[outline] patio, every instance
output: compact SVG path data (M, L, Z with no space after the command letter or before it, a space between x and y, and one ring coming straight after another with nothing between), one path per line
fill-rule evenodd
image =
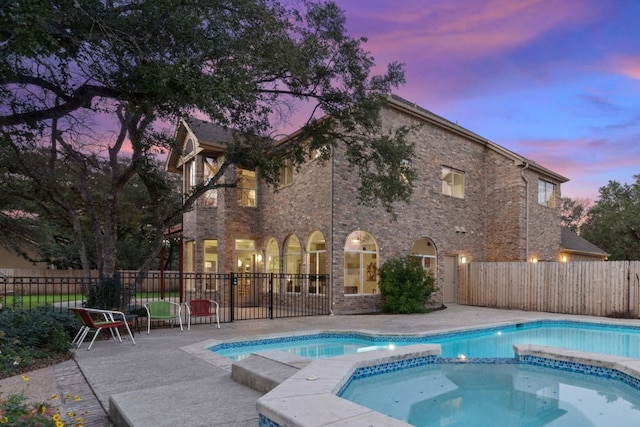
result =
M394 333L411 333L472 327L494 324L542 319L562 319L603 320L640 326L640 320L611 319L511 310L502 310L451 304L447 309L423 315L374 315L328 316L245 321L223 324L221 330L211 325L195 325L190 332L167 328L152 330L150 336L145 333L136 336L136 346L115 344L109 341L97 341L89 352L84 347L76 352L76 362L101 405L108 410L110 396L117 405L120 425L145 426L258 426L256 403L261 394L234 381L230 376L231 364L220 364L217 358L208 357L204 349L212 340L232 340L302 331L336 331L353 330ZM102 424L85 422L85 426L106 426L104 419ZM89 402L90 396L82 395L83 400ZM58 383L64 380L55 372ZM97 405L93 411L101 411Z

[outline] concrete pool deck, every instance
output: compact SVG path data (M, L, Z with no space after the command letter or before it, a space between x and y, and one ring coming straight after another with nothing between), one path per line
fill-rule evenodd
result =
M365 315L331 316L242 321L221 325L221 330L211 325L192 325L191 331L167 328L152 330L150 336L143 332L135 335L136 345L123 338L125 342L97 341L89 352L84 344L76 353L76 363L104 409L117 406L116 424L136 426L210 426L241 427L258 425L257 400L264 395L231 379L231 361L225 366L212 359L200 357L197 351L203 352L212 340L237 340L310 331L352 331L391 333L418 333L548 319L588 321L640 326L640 320L618 319L493 309L450 304L447 309L420 315Z

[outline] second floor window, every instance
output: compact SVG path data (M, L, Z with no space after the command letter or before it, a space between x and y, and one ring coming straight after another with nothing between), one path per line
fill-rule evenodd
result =
M547 181L540 179L538 185L538 204L546 206L552 208L556 208L556 185Z
M207 156L203 158L204 164L203 178L203 182L206 186L218 171L218 167L217 157ZM204 198L205 202L205 206L210 207L217 207L217 195L218 197L217 189L216 189L206 191Z
M464 172L460 171L447 167L442 166L441 174L442 190L442 194L458 198L464 198Z
M280 187L292 184L293 178L293 165L290 160L286 160L284 165L280 168L279 173L279 185Z
M184 168L184 189L185 193L191 192L196 184L196 168L195 161L196 160L192 159L185 163Z
M237 197L238 205L242 206L255 207L256 205L256 196L257 184L255 171L248 170L239 168L237 171L238 180L237 187Z

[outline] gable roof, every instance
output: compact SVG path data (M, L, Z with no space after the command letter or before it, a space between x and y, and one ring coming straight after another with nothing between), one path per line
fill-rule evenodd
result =
M589 255L595 255L603 257L608 257L610 254L576 234L567 227L561 227L561 250L573 253Z
M184 144L189 134L195 135L200 152L204 149L210 149L218 151L223 151L228 143L232 142L233 138L233 132L227 128L220 125L195 118L191 117L184 119L180 119L175 134L175 138L179 143ZM165 164L165 169L170 172L174 172L179 173L182 168L179 164L182 153L182 146L180 150L171 149Z
M495 143L432 112L423 108L416 104L396 95L392 95L387 98L387 104L394 109L436 126L444 129L480 144L495 152L499 153L512 160L528 167L543 175L551 178L560 183L564 183L569 181L569 179L540 165L534 161L526 158Z
M212 145L218 147L222 147L233 140L233 135L232 131L220 125L191 117L183 121L188 127L198 140L199 144Z

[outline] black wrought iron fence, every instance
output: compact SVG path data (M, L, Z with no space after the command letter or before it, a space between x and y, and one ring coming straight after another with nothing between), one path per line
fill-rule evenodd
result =
M97 308L117 309L129 313L144 315L144 303L157 300L168 300L181 303L196 299L212 299L220 305L220 322L249 319L270 319L286 317L328 315L331 309L329 275L243 273L231 273L227 274L166 272L153 271L140 278L136 272L122 271L116 277L105 280L94 276L76 277L22 277L0 276L0 309L29 309L45 306L55 310L65 310L70 307L83 306Z

